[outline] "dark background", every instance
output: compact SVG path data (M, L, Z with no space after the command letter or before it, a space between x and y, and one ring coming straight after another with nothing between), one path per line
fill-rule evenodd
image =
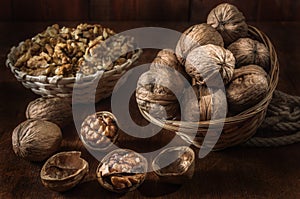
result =
M213 7L222 2L228 2L236 5L244 14L248 21L260 22L261 21L296 21L300 19L300 0L229 0L225 1L219 0L0 0L0 21L53 21L57 20L62 21L87 20L94 21L98 20L103 21L122 21L134 20L151 21L205 21L207 15Z

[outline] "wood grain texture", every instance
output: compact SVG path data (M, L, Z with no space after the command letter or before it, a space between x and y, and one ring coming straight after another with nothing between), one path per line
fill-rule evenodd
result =
M17 21L52 21L59 20L63 21L78 20L88 20L89 14L89 10L88 1L84 0L30 0L26 1L20 0L13 0L13 12L14 14L13 19Z
M174 20L179 21L184 21L188 20L189 5L189 1L183 0L185 1L171 0L162 0L164 1L158 0L111 0L111 20L145 20L164 21L168 20L170 21Z
M111 0L90 0L89 10L90 20L95 20L106 21L111 19Z
M174 185L161 183L153 173L149 173L146 180L139 189L123 195L111 193L103 189L94 178L96 168L99 162L84 148L72 123L63 130L63 142L60 151L78 150L82 151L82 157L88 161L90 165L89 180L64 193L56 193L45 188L41 183L39 173L43 163L31 163L16 157L11 147L11 133L16 126L25 119L25 110L28 103L38 97L15 80L9 69L1 66L0 71L0 163L0 198L57 198L61 199L72 198L160 198L166 199L201 198L256 198L260 199L279 198L293 199L300 198L300 183L299 179L300 173L300 155L299 144L275 148L259 148L235 147L217 152L212 152L203 159L196 158L194 176L190 181L182 185ZM299 79L300 73L299 67L300 59L299 55L300 51L299 47L300 23L250 23L267 34L276 48L280 63L280 76L278 89L294 95L300 95ZM5 32L0 32L0 63L4 66L6 51L18 41L25 39L44 29L50 23L16 23L0 23L0 30L5 29ZM174 137L174 132L162 131L153 137L146 139L133 138L122 131L118 142L118 146L144 152L158 149L174 138L177 144L183 143L180 138ZM138 27L157 26L169 28L181 31L189 27L191 23L169 22L102 22L105 26L113 28L118 32ZM146 125L147 121L140 115L133 96L129 105L131 115L138 125ZM139 64L148 63L152 61L157 51L145 50L139 61ZM109 97L96 105L96 110L111 110ZM78 22L58 22L62 25L73 26ZM22 32L18 31L21 26ZM193 148L198 155L197 149ZM149 161L154 158L150 156Z

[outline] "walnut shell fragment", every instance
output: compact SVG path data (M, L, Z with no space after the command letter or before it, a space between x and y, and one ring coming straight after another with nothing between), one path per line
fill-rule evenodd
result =
M188 147L182 146L178 147L172 147L165 149L158 154L155 158L152 163L152 167L155 173L159 176L161 181L176 184L180 184L192 178L194 171L194 165L195 155L192 149Z
M56 97L41 97L29 103L26 110L26 118L29 119L37 119L46 120L54 123L62 127L66 126L68 124L72 121L72 108L69 101L65 99Z
M117 120L115 116L111 113L106 111L102 111L88 116L83 122L81 126L80 137L84 144L89 148L93 150L105 150L115 143L117 139L118 135L118 132L119 128L117 124Z
M223 3L212 9L207 18L207 24L211 25L214 28L221 34L224 40L224 42L226 46L235 41L239 38L244 37L246 37L248 33L248 26L245 21L245 18L242 12L240 12L236 6L227 3Z
M268 85L269 85L268 80L268 76L266 72L259 66L255 65L244 66L239 68L235 70L234 75L226 90L227 92L227 100L229 104L230 112L234 113L238 113L243 111L253 106L261 101L265 97L269 90Z
M176 117L177 113L179 109L179 104L176 95L172 91L180 90L184 90L184 84L181 78L176 75L176 73L172 73L166 68L160 68L162 69L148 71L141 75L138 81L136 91L136 97L137 103L140 108L150 113L152 116L160 118L165 118L167 119Z
M264 71L269 71L270 67L270 55L269 51L266 46L258 41L248 38L241 38L231 44L228 48L233 54L236 59L236 67L244 66L252 64L261 66L266 70Z
M220 88L224 83L225 85L231 80L235 66L235 59L232 53L228 50L222 47L210 44L198 47L193 50L188 54L187 59L185 66L187 73L196 80L197 84L202 85L206 85L210 87L216 87ZM221 76L223 82L219 82Z
M204 86L194 85L193 88L194 93L186 89L184 92L183 103L184 107L182 117L183 115L183 120L196 122L199 121L205 121L213 119L218 119L225 118L227 114L228 107L226 99L226 93L220 89L210 89ZM191 100L196 96L197 98L197 103Z
M40 120L29 119L23 122L17 126L14 130L12 134L12 141L13 149L16 155L30 161L41 161L47 158L51 155L56 151L57 151L60 146L62 139L62 134L60 128L55 124L51 122Z
M108 190L113 192L122 193L134 190L142 184L146 177L147 169L148 165L147 161L144 157L137 153L131 150L125 149L118 149L111 152L104 157L100 163L97 169L96 173L98 181L104 188Z
M187 56L189 52L195 48L203 45L212 44L224 47L224 44L222 36L213 28L209 25L205 23L201 23L203 24L197 24L190 27L186 30L184 31L177 44L176 49L176 57L177 55L179 61L184 65L186 56Z
M40 173L41 180L44 186L54 191L63 192L72 188L76 186L83 178L89 171L89 167L88 162L81 158L81 152L77 151L71 151L67 152L61 152L50 157L43 166Z

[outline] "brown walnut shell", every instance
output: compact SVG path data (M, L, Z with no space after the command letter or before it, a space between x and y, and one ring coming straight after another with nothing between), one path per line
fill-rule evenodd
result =
M94 114L87 116L85 120L83 122L81 126L81 131L80 133L81 139L85 145L86 146L90 149L99 151L108 149L111 146L116 142L118 136L118 132L119 128L117 124L117 120L115 116L111 113L106 111L101 111Z
M160 51L159 51L156 57L153 61L150 66L150 70L160 69L163 67L170 67L176 70L177 71L187 79L189 79L189 77L185 70L183 65L179 62L175 53L172 49L164 49Z
M97 169L96 173L98 181L104 188L108 190L113 192L122 193L134 190L140 186L143 182L145 180L147 171L148 165L147 159L146 159L141 155L131 150L127 149L116 149L105 156L101 161Z
M70 189L77 185L84 177L88 173L89 169L88 162L81 158L81 152L77 151L70 151L68 152L61 152L50 157L43 166L40 173L41 180L44 186L50 189L55 191L62 192Z
M196 80L197 84L201 85L205 84L210 87L220 87L222 82L219 81L218 82L220 75L225 85L231 80L235 66L235 59L232 53L224 48L216 45L209 44L202 46L198 47L193 50L188 54L187 59L185 66L187 73Z
M186 56L192 50L197 47L208 44L212 44L224 47L224 43L221 35L213 28L209 25L205 23L201 24L193 25L186 30L184 31L177 44L176 49L176 55L181 64L184 65Z
M158 70L152 70L148 71L141 75L138 81L136 92L136 99L138 104L140 108L150 113L153 117L164 118L168 119L176 117L179 110L179 104L175 95L171 90L175 91L176 89L183 90L184 84L180 78L174 74L172 75L169 70L162 68Z
M226 89L227 93L227 100L229 104L229 109L231 113L238 113L243 111L253 106L261 101L267 94L269 89L268 76L266 72L259 66L255 65L244 66L239 68L235 70L232 80Z
M14 130L12 134L12 143L15 154L27 160L34 161L41 161L47 158L59 149L62 139L62 134L60 128L55 124L47 121L30 119L23 122L17 126Z
M175 184L181 184L192 178L194 171L194 164L195 156L194 152L191 148L183 146L179 146L181 147L172 147L165 149L158 154L154 159L152 163L152 167L154 171L159 177L160 180L164 182Z
M183 102L184 106L183 111L184 111L182 115L183 116L183 120L197 122L198 120L201 121L205 121L213 119L218 119L226 117L228 109L225 92L220 89L208 89L208 88L204 86L194 85L193 88L194 93L189 92L192 90L185 90L184 93ZM198 101L195 103L192 99L196 96ZM186 105L188 104L189 106Z
M218 30L218 31L222 36L224 40L225 45L228 45L233 42L242 37L246 37L248 33L248 26L245 21L245 18L242 12L240 12L236 6L227 3L223 3L212 9L207 18L207 24L211 25L214 28Z
M270 67L270 55L268 50L266 46L258 41L248 38L240 38L229 46L228 48L233 54L236 59L236 67L244 66L252 64L261 66L266 70L264 71L269 71Z
M72 121L72 108L69 101L65 99L56 97L41 97L29 103L27 107L26 114L26 118L29 119L37 119L46 120L54 123L62 127L66 126L68 124Z

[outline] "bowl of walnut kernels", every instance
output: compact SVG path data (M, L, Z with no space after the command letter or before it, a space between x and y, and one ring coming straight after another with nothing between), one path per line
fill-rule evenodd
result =
M78 88L76 92L76 99L81 103L94 101L97 102L104 98L110 96L115 85L118 80L132 65L139 57L142 51L136 47L133 37L117 34L112 30L97 24L84 24L80 24L76 27L61 27L57 24L48 27L43 32L39 33L30 39L20 42L17 46L12 47L7 57L6 65L10 68L17 80L21 82L25 87L30 89L35 93L44 96L57 96L71 99L74 85ZM90 92L91 84L97 84L95 91Z

